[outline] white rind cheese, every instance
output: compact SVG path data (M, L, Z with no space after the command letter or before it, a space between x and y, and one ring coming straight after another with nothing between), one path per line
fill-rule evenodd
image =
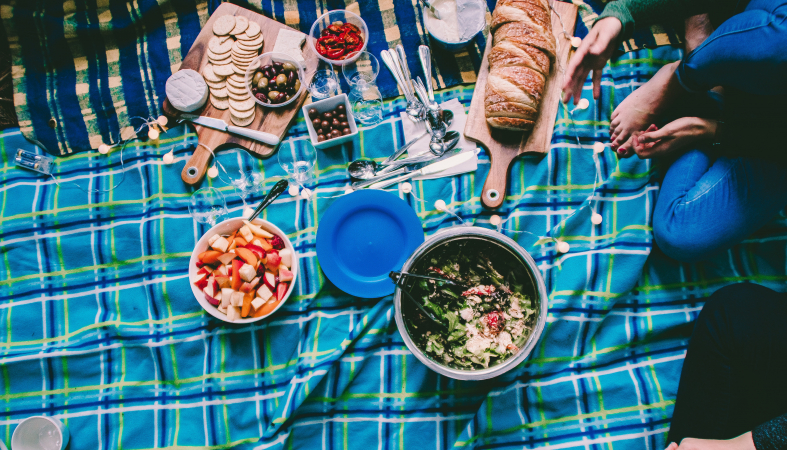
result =
M278 32L274 47L272 51L278 53L283 53L288 55L297 61L302 62L304 61L301 49L305 41L306 35L300 32L294 30L290 30L282 28Z
M166 83L166 95L171 105L178 110L184 112L191 112L201 107L206 103L209 93L207 85L203 77L196 71L189 69L183 69L170 76Z

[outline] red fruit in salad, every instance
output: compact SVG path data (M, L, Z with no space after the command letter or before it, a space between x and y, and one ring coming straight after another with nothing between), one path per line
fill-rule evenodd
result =
M285 247L284 242L281 237L277 236L279 235L274 235L274 236L271 240L271 244L274 249L279 250L283 249Z
M278 301L282 301L284 298L286 294L289 287L289 283L281 283L277 286L277 290L276 294L277 298Z
M492 311L485 316L484 321L492 333L496 334L503 330L505 326L505 319L501 311Z

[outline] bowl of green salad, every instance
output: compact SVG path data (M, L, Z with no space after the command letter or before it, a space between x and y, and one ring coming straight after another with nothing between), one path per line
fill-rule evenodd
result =
M460 226L446 229L428 238L405 262L401 272L420 276L404 276L397 286L394 296L396 324L409 350L430 369L452 378L466 380L482 380L502 375L518 365L527 358L542 334L547 318L548 301L543 279L532 257L515 241L500 233L485 228Z

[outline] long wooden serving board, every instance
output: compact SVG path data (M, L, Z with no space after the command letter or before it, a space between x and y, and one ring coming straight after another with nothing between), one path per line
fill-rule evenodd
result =
M211 16L201 31L182 63L179 69L192 69L201 73L202 68L208 63L207 48L209 40L214 36L213 23L220 17L226 15L244 16L260 25L263 41L262 53L272 51L280 29L292 29L285 25L254 12L229 3L222 3ZM281 139L305 101L308 94L305 90L298 99L284 108L265 108L256 104L256 118L247 128L266 132L276 135ZM209 147L215 151L225 147L235 147L240 146L262 157L267 157L273 154L276 147L267 145L247 138L200 126L195 126L199 143ZM192 156L184 168L181 175L184 182L191 185L199 183L205 175L212 154L202 146L197 146ZM300 81L307 87L320 60L306 41L302 49L306 79ZM223 119L227 124L232 125L229 110L221 110L214 108L208 100L205 106L191 114ZM165 100L163 106L164 112L169 116L174 118L181 114Z
M488 56L493 43L492 35L487 40L486 49L479 72L464 132L466 138L477 142L488 149L491 161L491 166L482 193L482 202L487 208L494 209L502 205L507 191L510 165L517 156L526 152L547 153L550 144L561 95L561 86L571 47L570 39L575 29L578 8L572 4L559 1L549 1L553 9L551 16L552 28L558 47L558 53L546 83L539 116L531 132L523 133L492 129L487 125L484 107L485 91L489 69Z

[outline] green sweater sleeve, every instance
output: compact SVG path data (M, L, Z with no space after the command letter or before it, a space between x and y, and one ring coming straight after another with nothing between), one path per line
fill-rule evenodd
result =
M735 5L738 0L618 0L608 3L602 13L596 21L609 17L614 17L620 20L622 27L621 40L626 40L630 38L636 28L640 28L677 19L684 19L698 14L710 12L712 10L727 9Z

